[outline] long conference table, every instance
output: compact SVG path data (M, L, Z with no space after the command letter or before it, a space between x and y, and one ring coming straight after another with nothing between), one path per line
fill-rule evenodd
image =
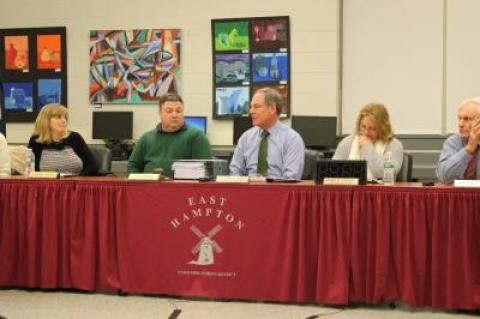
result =
M226 184L211 182L144 182L115 178L78 178L55 180L12 178L0 179L0 287L18 287L48 289L77 289L91 291L108 291L249 300L331 304L366 303L373 304L401 300L415 307L428 307L448 309L480 309L480 190L445 186L423 187L416 184L401 184L394 186L322 186L307 182L292 184L259 183L249 184Z

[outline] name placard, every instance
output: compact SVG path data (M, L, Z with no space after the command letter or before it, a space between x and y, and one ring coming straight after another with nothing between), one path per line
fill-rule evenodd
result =
M54 171L34 171L36 172L31 172L28 177L31 178L50 179L56 179L59 177L59 173Z
M223 183L247 183L249 182L249 178L248 176L244 176L226 175L218 175L216 178L216 182Z
M455 180L454 182L454 186L457 187L480 187L480 180Z
M265 176L255 175L251 176L248 176L249 183L250 182L266 182L266 180L267 180Z
M152 181L156 181L160 180L160 174L150 173L130 173L128 176L128 180L135 180Z
M336 178L330 177L325 177L323 180L323 184L326 185L359 185L359 179L357 178L346 178L334 177Z

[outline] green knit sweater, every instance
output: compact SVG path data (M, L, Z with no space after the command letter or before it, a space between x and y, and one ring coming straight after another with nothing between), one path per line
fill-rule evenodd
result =
M173 177L173 173L171 167L174 160L181 159L211 159L211 150L209 142L205 135L199 130L193 127L187 125L178 131L174 132L166 132L155 129L149 131L144 134L136 144L128 162L128 173L143 172L152 172L156 168L163 168L164 172L166 176Z

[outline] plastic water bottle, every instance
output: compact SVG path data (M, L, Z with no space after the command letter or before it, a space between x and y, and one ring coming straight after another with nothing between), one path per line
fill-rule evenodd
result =
M391 153L387 151L386 157L384 160L383 185L393 185L395 182L395 169L393 164L391 160Z
M24 164L24 175L25 177L29 177L30 173L35 171L35 156L32 150L32 149L28 148L25 153Z

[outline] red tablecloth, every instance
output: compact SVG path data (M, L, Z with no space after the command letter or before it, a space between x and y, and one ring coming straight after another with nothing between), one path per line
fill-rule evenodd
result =
M56 181L0 180L0 286L9 286L52 288L75 288L89 290L105 290L120 288L117 254L116 214L125 206L124 187L106 184L94 184L80 183L72 180Z
M396 300L402 300L414 306L429 306L439 308L480 308L480 192L476 190L443 188L361 186L357 187L258 184L254 185L232 185L209 183L174 183L130 182L112 179L72 179L55 181L0 179L0 287L75 288L89 290L122 290L126 292L259 300L345 304L350 301L373 303Z
M211 184L173 184L163 187L145 183L129 189L126 195L127 206L118 219L120 270L122 289L127 291L230 298L303 302L310 301L334 303L344 303L348 302L350 209L351 191L342 188L337 190L324 188L260 185L255 186Z
M352 278L349 295L352 301L375 303L391 300L402 300L414 306L427 306L439 308L456 308L471 309L480 308L480 189L431 188L365 187L357 189L353 194L352 241Z

